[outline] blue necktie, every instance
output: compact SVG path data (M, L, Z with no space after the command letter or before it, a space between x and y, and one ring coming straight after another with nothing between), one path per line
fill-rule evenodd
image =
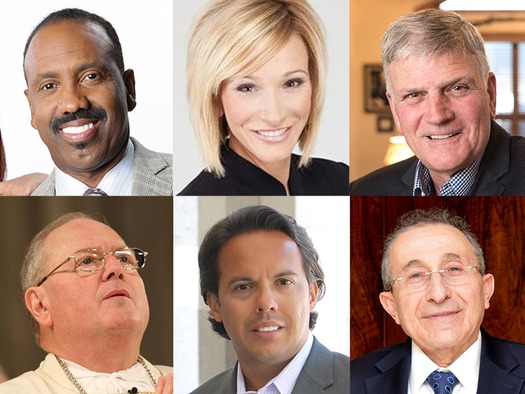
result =
M458 382L458 380L452 372L441 372L436 370L429 375L426 380L430 384L435 394L449 394L453 392L454 387Z

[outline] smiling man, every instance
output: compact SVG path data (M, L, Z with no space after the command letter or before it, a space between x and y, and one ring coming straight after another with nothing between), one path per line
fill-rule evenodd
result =
M152 365L140 355L140 345L149 320L149 306L144 284L138 270L145 266L147 252L135 247L129 247L117 233L97 217L78 212L62 215L38 233L28 247L21 273L21 281L25 304L30 314L37 343L48 355L37 370L26 373L12 380L0 385L0 393L12 394L43 393L137 393L152 392L168 394L173 392L171 368Z
M485 310L489 307L495 284L493 275L485 272L485 264L482 250L475 236L462 218L453 216L446 210L435 209L430 211L418 210L409 212L400 218L397 227L386 239L382 263L382 278L385 291L380 294L381 305L409 337L408 342L372 352L351 362L352 394L373 394L381 392L398 393L478 393L482 394L503 393L525 393L525 345L494 338L481 328Z
M314 310L316 303L325 294L324 273L318 263L318 256L304 228L300 227L293 219L265 206L253 206L240 209L215 224L205 236L199 252L201 295L210 308L210 320L213 330L232 342L238 361L235 367L216 376L193 392L197 394L266 393L292 394L349 393L349 357L329 351L310 332L315 326L317 314Z
M48 15L34 30L27 41L24 53L24 70L27 86L25 93L31 110L31 125L38 130L41 138L48 148L56 167L52 174L34 191L33 195L172 195L172 156L148 150L130 136L128 113L136 107L135 81L133 70L125 70L121 45L117 34L111 24L97 15L78 9L64 9Z
M405 15L394 22L385 32L382 42L382 53L388 100L397 129L405 138L415 156L406 160L375 171L351 183L350 195L406 195L423 196L430 195L453 196L476 195L525 195L525 137L511 136L494 121L496 114L496 77L490 70L481 35L474 26L459 15L451 12L432 9Z

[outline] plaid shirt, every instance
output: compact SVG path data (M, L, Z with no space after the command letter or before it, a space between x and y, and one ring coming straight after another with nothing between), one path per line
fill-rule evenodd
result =
M453 175L442 187L439 192L439 196L467 196L473 184L483 155L481 153L471 165ZM428 169L424 165L421 161L418 160L416 171L413 193L414 196L429 196L436 195L435 188Z

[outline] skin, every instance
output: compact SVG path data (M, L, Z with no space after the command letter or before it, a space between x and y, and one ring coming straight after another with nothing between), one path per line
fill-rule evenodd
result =
M494 290L494 277L490 274L482 275L476 270L470 270L467 276L465 285L448 285L439 273L432 274L426 288L416 293L398 283L394 284L392 292L382 292L379 297L383 307L432 361L441 367L447 367L452 363L469 347L477 340L485 309L489 309L489 302ZM404 277L409 267L420 267L426 272L441 268L450 261L458 261L466 265L478 265L471 246L461 231L447 224L438 223L418 225L403 232L393 241L390 252L390 266L393 278Z
M308 336L310 312L314 310L318 291L317 284L308 285L299 249L296 243L284 233L273 231L255 231L234 237L223 246L219 254L219 297L208 292L208 301L213 317L219 322L223 323L231 339L243 373L247 390L258 390L274 377L278 375L303 346ZM264 327L278 327L278 329L266 332L257 331Z
M128 70L123 73L119 70L111 54L112 45L110 39L100 26L90 23L82 23L66 20L43 27L34 37L29 46L24 65L24 69L28 86L25 92L31 111L31 125L38 130L41 138L48 148L55 164L58 168L89 186L96 187L105 174L122 159L129 136L129 127L128 114L135 106L135 84L133 70ZM105 119L98 119L92 114L87 114L79 119L70 119L59 127L59 131L54 131L50 125L53 120L85 110L91 111L95 109L103 109L106 114ZM90 127L80 134L65 134L63 129L80 126Z
M281 182L289 195L288 182L291 154L299 139L307 122L310 113L312 89L309 72L309 61L306 47L301 37L294 33L280 51L266 63L249 75L236 76L224 82L221 89L222 113L226 118L230 132L230 147L238 154L262 169ZM279 135L268 135L272 131Z
M426 57L410 56L406 59L393 61L388 67L389 81L389 89L387 95L397 128L405 137L408 144L415 154L429 170L437 192L451 176L470 165L484 150L489 140L491 119L495 118L496 102L496 80L493 72L486 78L482 76L473 56L445 54ZM431 139L431 135L439 138Z
M128 368L135 364L139 353L140 344L149 319L149 307L143 281L137 271L124 270L119 262L112 256L106 256L106 262L102 270L87 275L73 270L74 262L67 263L38 287L32 287L25 291L25 302L28 309L39 324L41 333L41 346L44 350L79 364L93 371L110 373ZM43 272L48 273L69 256L82 249L89 248L98 248L104 251L114 251L126 245L119 235L108 226L93 220L80 219L69 222L51 232L44 242ZM108 294L115 290L118 294Z

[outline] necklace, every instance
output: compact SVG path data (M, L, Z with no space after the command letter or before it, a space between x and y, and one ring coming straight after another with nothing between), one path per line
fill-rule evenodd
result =
M82 394L87 394L87 393L80 384L75 378L69 369L64 361L59 357L55 355L57 361L70 381L71 381L77 390ZM143 358L139 354L137 362L143 366L151 379L156 388L157 381L153 375L152 371L150 369L146 364ZM139 394L138 390L134 387L128 391L128 393L135 394ZM147 391L142 394L149 394ZM150 393L153 394L155 393Z

